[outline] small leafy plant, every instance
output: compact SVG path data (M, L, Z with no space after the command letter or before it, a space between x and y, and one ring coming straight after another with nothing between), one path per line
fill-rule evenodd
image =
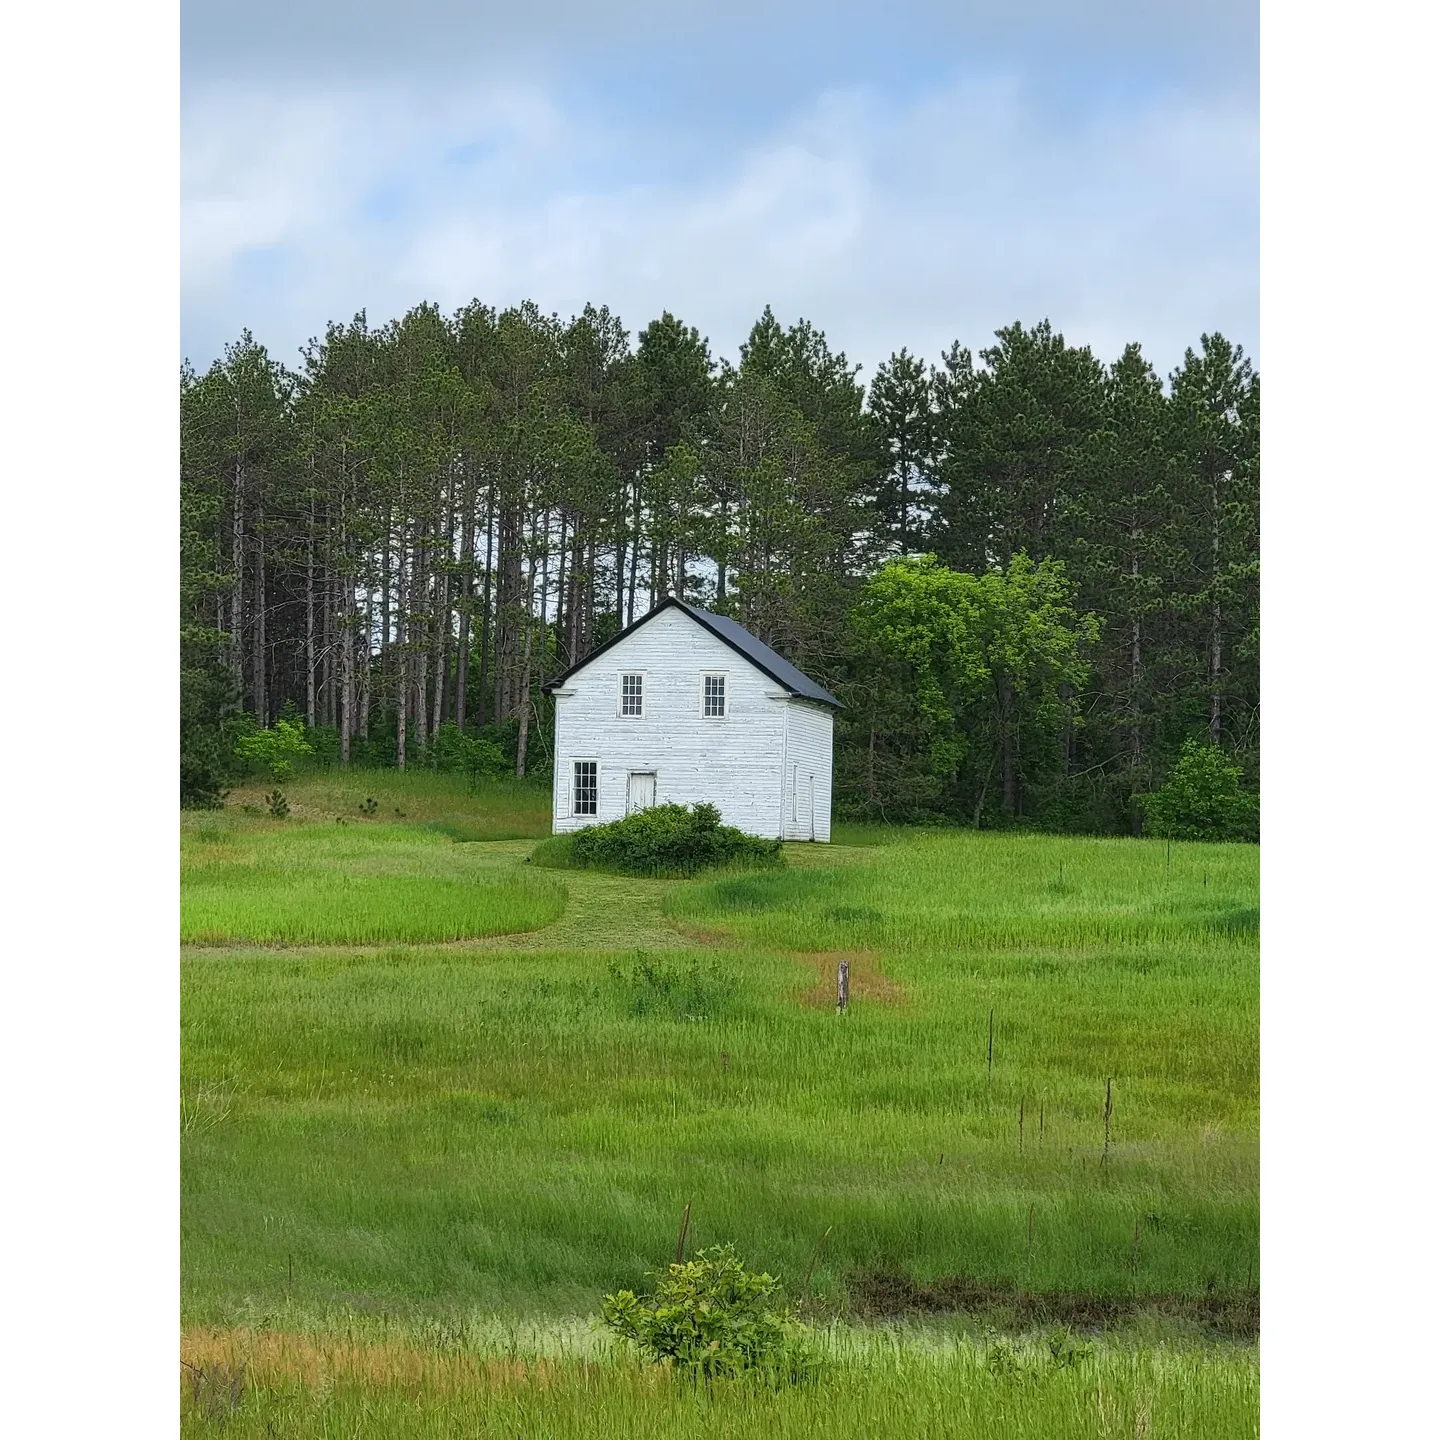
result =
M740 863L769 867L783 864L780 840L759 838L720 823L720 812L714 805L701 803L691 807L675 804L660 805L636 812L618 821L591 826L574 833L570 848L570 863L581 868L596 868L643 876L690 875L704 868Z
M235 743L235 752L240 758L265 766L277 781L291 775L296 759L314 754L314 748L306 738L303 721L281 717L272 727L253 730L241 735Z
M654 1293L643 1298L626 1289L605 1297L602 1310L603 1323L646 1358L707 1380L716 1377L756 1374L774 1383L794 1383L814 1377L817 1363L806 1329L781 1297L779 1281L771 1275L748 1270L729 1244L702 1250L688 1262L674 1263L655 1277Z
M1073 1369L1091 1358L1095 1349L1089 1342L1077 1340L1067 1325L1054 1325L1047 1331L1045 1339L1051 1367L1055 1369Z
M378 805L376 798L372 796L368 796L359 806L360 813L368 818L373 818L377 811Z
M269 815L274 819L281 820L288 818L290 811L287 798L282 791L277 788L266 795L266 804Z
M984 1367L989 1379L1003 1383L1038 1382L1049 1374L1080 1367L1094 1355L1093 1345L1076 1339L1067 1325L1054 1325L1043 1336L1043 1349L1038 1356L1028 1357L1008 1338L993 1339L985 1350Z

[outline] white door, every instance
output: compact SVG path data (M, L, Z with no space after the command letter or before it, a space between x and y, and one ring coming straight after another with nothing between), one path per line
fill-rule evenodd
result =
M654 806L656 791L656 772L630 772L627 804L627 814Z

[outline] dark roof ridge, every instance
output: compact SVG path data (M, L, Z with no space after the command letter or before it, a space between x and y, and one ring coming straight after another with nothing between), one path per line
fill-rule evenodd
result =
M796 697L843 709L842 702L734 620L705 610L675 596L666 596L650 610L610 639L541 687L546 694L559 688L566 680L667 608L677 607Z

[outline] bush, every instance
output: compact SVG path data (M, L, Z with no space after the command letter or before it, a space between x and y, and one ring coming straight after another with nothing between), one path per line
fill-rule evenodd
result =
M418 758L420 763L439 771L466 774L473 783L484 777L505 774L514 768L501 746L492 739L467 734L452 722L443 722Z
M602 1318L606 1326L648 1358L707 1379L756 1372L774 1381L796 1381L811 1377L816 1363L805 1328L781 1298L779 1281L768 1274L747 1271L731 1244L702 1250L689 1262L671 1264L665 1273L656 1275L655 1293L642 1299L626 1289L603 1298Z
M755 837L721 823L717 807L703 803L690 808L676 804L661 805L633 813L619 821L588 827L575 833L570 848L570 863L575 866L607 869L635 875L691 875L704 868L733 863L776 865L783 863L780 840Z
M1259 796L1245 790L1240 769L1220 748L1195 739L1186 741L1170 777L1158 792L1136 797L1145 815L1145 833L1162 838L1201 841L1254 841L1259 839Z
M295 759L313 754L313 746L307 741L303 721L278 718L273 727L257 729L241 735L235 744L235 753L243 759L266 766L274 779L282 779L292 774Z
M220 808L239 767L233 751L233 737L227 733L227 719L234 700L232 684L206 632L182 631L180 690L180 799L182 807L209 809Z

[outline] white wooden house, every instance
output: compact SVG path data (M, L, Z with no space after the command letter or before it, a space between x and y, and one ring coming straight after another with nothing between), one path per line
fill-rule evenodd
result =
M557 834L612 820L657 803L714 803L726 823L758 836L827 841L830 837L834 697L733 620L670 597L545 687L555 700L555 769L552 827Z

